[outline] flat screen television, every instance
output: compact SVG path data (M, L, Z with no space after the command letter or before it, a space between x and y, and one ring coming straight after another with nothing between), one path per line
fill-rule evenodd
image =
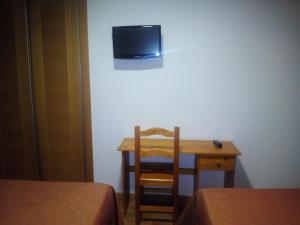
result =
M154 58L161 57L161 25L140 25L138 26L118 26L112 27L113 39L113 48L114 58L133 59L137 59Z

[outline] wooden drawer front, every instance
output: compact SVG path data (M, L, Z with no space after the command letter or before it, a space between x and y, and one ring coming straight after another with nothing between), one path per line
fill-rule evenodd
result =
M200 158L198 161L198 169L211 170L225 170L234 171L235 169L235 159L233 158Z

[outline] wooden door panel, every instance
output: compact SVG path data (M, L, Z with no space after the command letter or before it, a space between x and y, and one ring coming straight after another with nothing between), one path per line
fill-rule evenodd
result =
M78 7L77 1L67 0L63 1L59 0L29 0L32 56L32 67L34 83L36 115L41 159L42 177L47 180L70 180L81 181L85 180L82 116L81 89L80 65Z
M0 89L0 178L29 179L39 179L39 167L34 128L34 118L33 114L30 81L28 48L27 29L26 23L27 19L25 1L14 1L7 0L1 1L0 14L1 31L0 40L1 57L0 64L0 72L1 76Z

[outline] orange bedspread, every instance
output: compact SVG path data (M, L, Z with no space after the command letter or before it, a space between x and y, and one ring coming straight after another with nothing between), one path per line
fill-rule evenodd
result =
M88 225L118 225L122 224L122 220L119 216L117 206L114 190L111 186L103 184L71 182L51 182L4 180L0 180L0 224L3 225Z
M196 197L196 224L201 225L300 225L300 189L202 189L197 192Z

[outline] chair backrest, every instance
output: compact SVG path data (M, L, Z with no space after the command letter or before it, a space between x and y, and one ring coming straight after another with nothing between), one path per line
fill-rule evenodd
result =
M153 128L145 130L140 130L140 126L135 126L135 167L136 177L138 178L140 175L141 168L140 164L141 160L141 157L145 157L158 156L172 159L173 161L174 166L173 170L173 174L178 176L179 158L179 127L175 127L173 131L168 130L161 128ZM146 137L153 135L158 135L163 136L167 138L173 138L173 147L165 146L145 146L141 145L141 137Z

